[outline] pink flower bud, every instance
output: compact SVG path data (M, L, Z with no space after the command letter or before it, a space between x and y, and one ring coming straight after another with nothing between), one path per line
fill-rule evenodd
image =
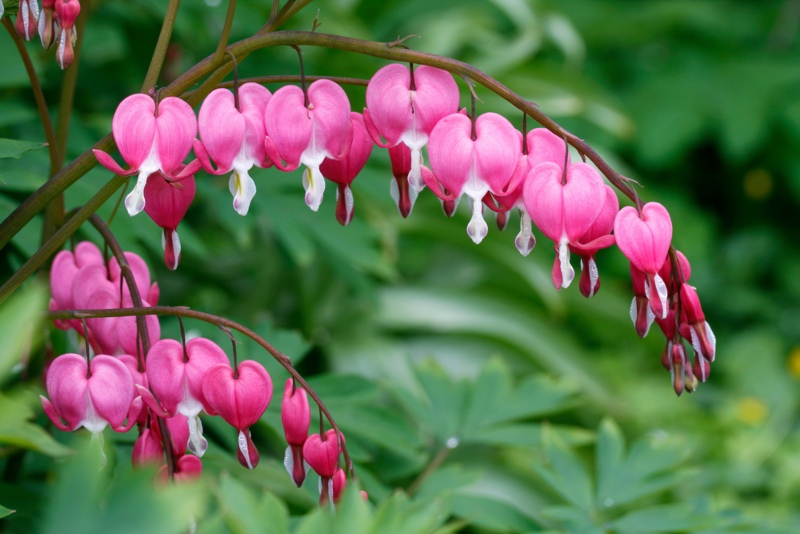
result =
M359 172L363 169L372 151L373 143L366 130L362 115L352 111L350 115L353 133L351 143L348 148L347 155L338 160L326 158L320 166L320 172L326 178L338 184L336 215L338 222L344 226L349 225L353 215L353 198L350 185Z
M163 450L159 436L150 430L150 428L145 428L134 444L132 455L132 465L137 468L149 465L162 466L164 459L164 455Z
M59 44L56 53L56 57L60 67L62 70L70 67L74 59L74 52L73 48L77 40L77 33L74 27L77 18L80 12L80 4L78 0L56 0L54 5L58 26L61 30L58 39Z
M51 47L55 40L56 36L55 4L57 0L42 0L42 8L39 15L38 30L43 48L47 50Z
M286 382L281 410L281 417L288 446L285 454L284 465L296 485L300 487L305 479L306 473L302 448L308 436L311 416L306 392L303 388L295 387L293 378L289 378Z
M258 461L258 452L250 437L249 427L257 422L268 406L272 395L272 384L270 376L260 363L250 360L239 363L236 371L227 364L218 364L212 367L206 372L202 382L203 394L208 405L215 411L229 424L238 430L239 460L242 465L250 469L256 468Z
M37 23L39 15L38 5L36 0L20 0L16 21L16 28L17 32L24 40L29 41L37 34Z
M325 433L323 437L318 434L313 434L308 437L303 447L303 456L313 470L323 478L332 478L338 466L339 456L341 449L334 430L330 429Z
M196 189L195 177L191 174L178 181L167 180L162 173L155 173L149 177L144 190L145 206L145 211L158 226L162 228L162 247L164 251L164 259L166 266L172 270L177 269L181 252L181 245L177 230L178 225L185 215L195 195Z
M687 338L692 344L695 350L709 361L713 362L715 357L716 339L710 327L705 319L696 290L690 284L685 283L681 285L680 294L680 302L688 324L690 328L689 337Z
M403 218L407 218L411 211L418 195L417 191L409 187L408 177L411 170L411 151L404 143L400 143L388 149L394 179L390 183L390 194L397 206Z

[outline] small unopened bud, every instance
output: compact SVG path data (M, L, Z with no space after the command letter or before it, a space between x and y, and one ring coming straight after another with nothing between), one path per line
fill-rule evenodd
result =
M16 28L17 32L24 40L29 41L35 36L38 30L38 26L39 8L36 0L20 0L16 21Z

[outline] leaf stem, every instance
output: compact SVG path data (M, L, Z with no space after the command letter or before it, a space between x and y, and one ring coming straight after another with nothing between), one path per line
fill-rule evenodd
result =
M142 86L141 92L146 92L155 87L162 68L171 37L172 32L180 4L180 0L169 0L166 13L151 61Z
M226 318L184 307L153 306L146 307L94 310L62 310L49 312L46 316L52 319L117 317L130 316L163 315L196 319L213 324L220 328L229 328L237 331L254 341L267 351L307 392L317 405L337 434L341 436L341 432L333 417L319 396L293 366L289 357L279 351L267 341L252 330L243 325ZM341 445L347 469L353 477L353 462L342 439Z

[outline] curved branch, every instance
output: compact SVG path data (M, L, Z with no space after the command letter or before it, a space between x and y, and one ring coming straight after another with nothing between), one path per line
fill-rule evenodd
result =
M256 342L270 354L307 392L310 397L315 401L338 436L342 434L332 415L320 398L293 366L289 357L278 350L254 331L240 324L228 319L204 312L197 311L184 307L153 306L118 309L92 310L62 310L49 312L46 316L52 319L68 319L156 315L164 315L190 318L210 323L220 327L230 328L239 332ZM350 473L351 478L354 477L353 464L344 442L342 442L342 449L347 469Z

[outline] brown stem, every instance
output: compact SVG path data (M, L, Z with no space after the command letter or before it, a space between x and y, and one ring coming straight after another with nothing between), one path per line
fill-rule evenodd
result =
M233 19L236 7L236 0L229 0L229 3L225 21L223 27L218 45L213 57L214 61L220 61L224 54L228 43Z
M146 307L94 310L62 310L49 312L46 316L52 319L71 319L157 315L163 315L190 318L207 322L222 328L229 328L239 332L256 342L270 354L307 392L317 405L337 434L342 434L332 415L320 398L293 366L289 357L282 353L251 329L233 321L219 316L182 307L153 306ZM353 464L346 447L342 439L341 445L347 469L353 478L354 474Z
M446 445L440 449L436 455L426 467L424 471L420 473L408 488L407 493L410 497L420 488L422 484L445 460L452 450L453 448Z
M121 270L122 275L128 286L132 301L135 308L142 308L143 302L133 273L121 247L116 238L100 216L95 213L89 217L89 221L101 235L117 260ZM157 416L157 421L161 435L162 445L165 454L169 479L173 480L175 469L175 458L169 430L164 419ZM151 347L149 334L145 316L136 316L138 336L141 341L141 351L138 355L140 373L145 371L144 355L148 353ZM155 392L149 389L156 399Z
M151 61L140 92L146 92L155 87L162 69L171 37L180 4L180 0L169 0L169 1L162 26Z

